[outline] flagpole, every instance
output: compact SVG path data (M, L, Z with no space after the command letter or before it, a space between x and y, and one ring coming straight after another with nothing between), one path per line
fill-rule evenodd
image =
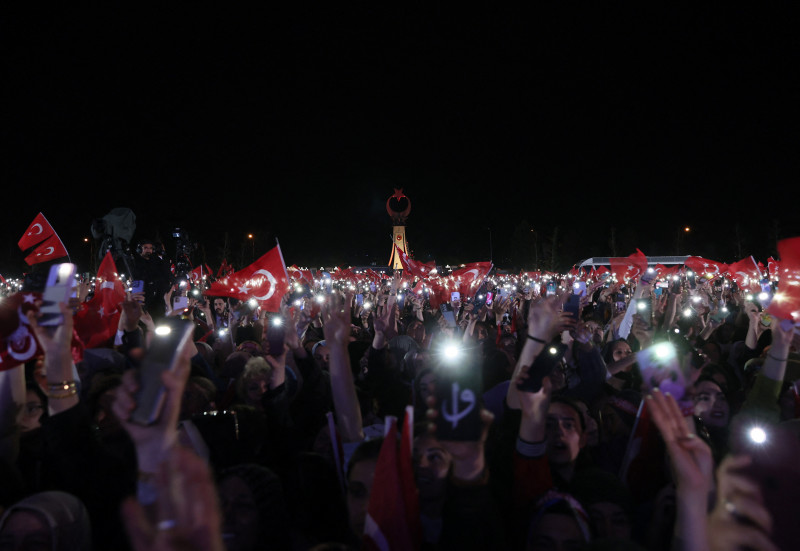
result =
M632 458L631 457L634 437L639 424L642 412L646 400L641 400L626 448L619 474L619 478L624 482Z

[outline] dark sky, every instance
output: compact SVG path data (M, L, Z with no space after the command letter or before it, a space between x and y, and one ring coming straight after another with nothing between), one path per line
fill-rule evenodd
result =
M171 252L170 228L180 226L201 246L194 258L218 266L227 234L227 258L237 264L265 252L278 237L288 263L312 265L387 263L392 228L383 203L400 186L413 201L406 234L417 258L445 263L488 260L490 252L496 265L532 268L536 258L566 267L583 258L610 254L613 227L617 254L626 255L638 247L648 254L696 254L731 262L742 252L766 260L777 238L798 235L798 37L790 14L756 10L731 14L697 11L633 13L608 7L576 8L556 13L497 8L471 12L426 2L387 6L363 2L347 6L299 7L257 13L207 11L77 15L42 13L32 18L8 18L3 29L2 179L6 208L0 224L0 273L18 275L26 268L15 242L39 210L49 218L76 262L88 267L89 246L82 243L92 221L116 207L129 207L137 215L137 236L161 236ZM243 250L247 232L257 238ZM675 242L685 224L693 229Z

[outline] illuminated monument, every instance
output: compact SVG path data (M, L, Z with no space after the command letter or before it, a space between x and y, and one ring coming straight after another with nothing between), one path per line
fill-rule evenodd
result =
M399 257L396 253L395 245L402 251L407 254L409 253L406 240L405 231L405 226L406 220L411 209L411 201L403 194L403 190L395 188L395 193L387 199L386 206L387 212L392 220L393 226L393 236L392 240L393 244L389 264L390 268L403 270Z

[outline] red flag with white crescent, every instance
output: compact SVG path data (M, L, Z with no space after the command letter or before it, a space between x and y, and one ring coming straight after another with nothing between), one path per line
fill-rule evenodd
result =
M82 304L79 311L75 315L75 330L81 340L87 348L111 347L118 328L121 312L121 304L126 298L124 286L116 272L116 266L111 253L107 252L98 270L95 281L95 293L91 300Z
M707 274L713 276L724 273L727 268L726 264L716 261L694 256L690 256L684 261L684 265L700 276L704 276Z
M58 236L54 233L37 247L25 258L25 262L30 265L34 265L39 263L62 258L68 255L66 249Z
M636 252L626 257L613 257L609 258L611 269L619 282L623 282L628 279L634 278L646 271L648 264L646 255L637 248Z
M458 287L458 291L462 294L462 300L466 298L471 297L475 294L485 278L492 269L492 262L475 262L466 265L462 268L451 273L451 277Z
M27 312L31 310L38 310L34 302L40 298L40 294L31 292L19 292L0 299L0 371L8 370L24 363L43 353L36 338L33 330L28 323Z
M40 212L34 219L18 242L19 249L24 251L40 243L56 233L42 213Z
M280 311L280 301L289 288L289 279L279 244L250 265L213 283L203 294L210 296L225 296L245 300L253 298L259 301L264 310L272 312Z
M728 266L727 271L731 279L737 283L740 288L744 289L751 285L754 288L759 286L760 273L757 265L753 257L749 256Z

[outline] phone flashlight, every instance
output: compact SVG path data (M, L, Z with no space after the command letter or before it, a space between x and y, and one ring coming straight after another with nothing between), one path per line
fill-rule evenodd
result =
M752 443L760 445L765 444L767 440L767 435L766 431L762 428L757 426L749 429L748 432L748 437Z
M693 311L691 308L687 308L683 311L683 315L686 317L691 317L693 313Z
M276 316L271 319L272 326L279 327L283 325L283 321L281 317Z
M252 298L248 300L248 304L251 308L255 309L258 305L258 302L254 299Z

